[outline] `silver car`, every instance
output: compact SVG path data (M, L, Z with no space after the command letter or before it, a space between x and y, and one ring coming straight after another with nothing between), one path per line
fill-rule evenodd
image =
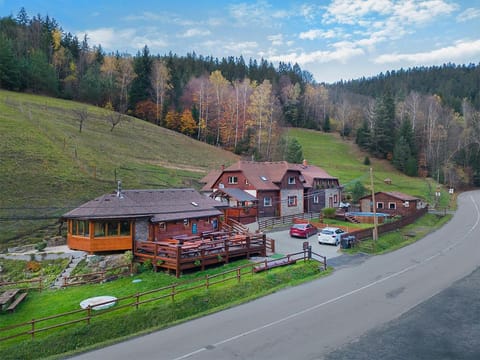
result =
M333 227L327 227L323 229L322 229L318 235L318 240L319 244L330 244L338 246L341 240L341 237L347 233L343 230L339 228Z

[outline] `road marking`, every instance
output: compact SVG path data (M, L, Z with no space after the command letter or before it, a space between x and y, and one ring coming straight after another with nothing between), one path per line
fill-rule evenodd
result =
M171 360L179 360L186 359L194 355L210 349L213 347L217 347L224 344L271 327L294 318L345 298L352 295L401 275L426 263L442 255L457 245L471 233L478 225L480 221L480 209L471 195L470 198L476 210L477 218L474 224L467 232L464 236L452 244L420 262L418 262L399 271L391 274L385 277L358 288L321 303L291 314L285 317L231 337L225 339L216 343L198 349L194 351L173 359Z

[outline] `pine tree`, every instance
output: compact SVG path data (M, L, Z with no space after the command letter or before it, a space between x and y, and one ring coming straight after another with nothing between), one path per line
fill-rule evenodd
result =
M296 138L293 138L288 142L287 151L286 161L290 163L294 163L298 164L302 162L304 158L303 153L302 147L301 145Z

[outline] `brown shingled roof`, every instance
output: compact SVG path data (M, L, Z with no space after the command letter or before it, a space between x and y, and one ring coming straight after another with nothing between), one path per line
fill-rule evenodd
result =
M179 219L218 215L223 213L218 209L226 206L219 202L200 194L195 189L160 189L156 190L124 190L119 197L116 193L103 195L82 205L79 207L63 215L63 218L96 219L108 219L127 218L150 217L156 219Z

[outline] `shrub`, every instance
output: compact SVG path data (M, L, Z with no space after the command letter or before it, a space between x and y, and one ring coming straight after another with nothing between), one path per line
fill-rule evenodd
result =
M327 218L331 219L335 218L336 210L335 208L324 208L322 211L323 214L325 218Z
M38 251L43 251L47 246L47 242L45 241L41 241L43 242L40 242L35 245L35 249Z
M368 156L365 156L363 164L365 165L369 165L371 164L370 160Z
M149 258L142 263L141 268L142 272L150 271L153 270L153 265L151 260Z

